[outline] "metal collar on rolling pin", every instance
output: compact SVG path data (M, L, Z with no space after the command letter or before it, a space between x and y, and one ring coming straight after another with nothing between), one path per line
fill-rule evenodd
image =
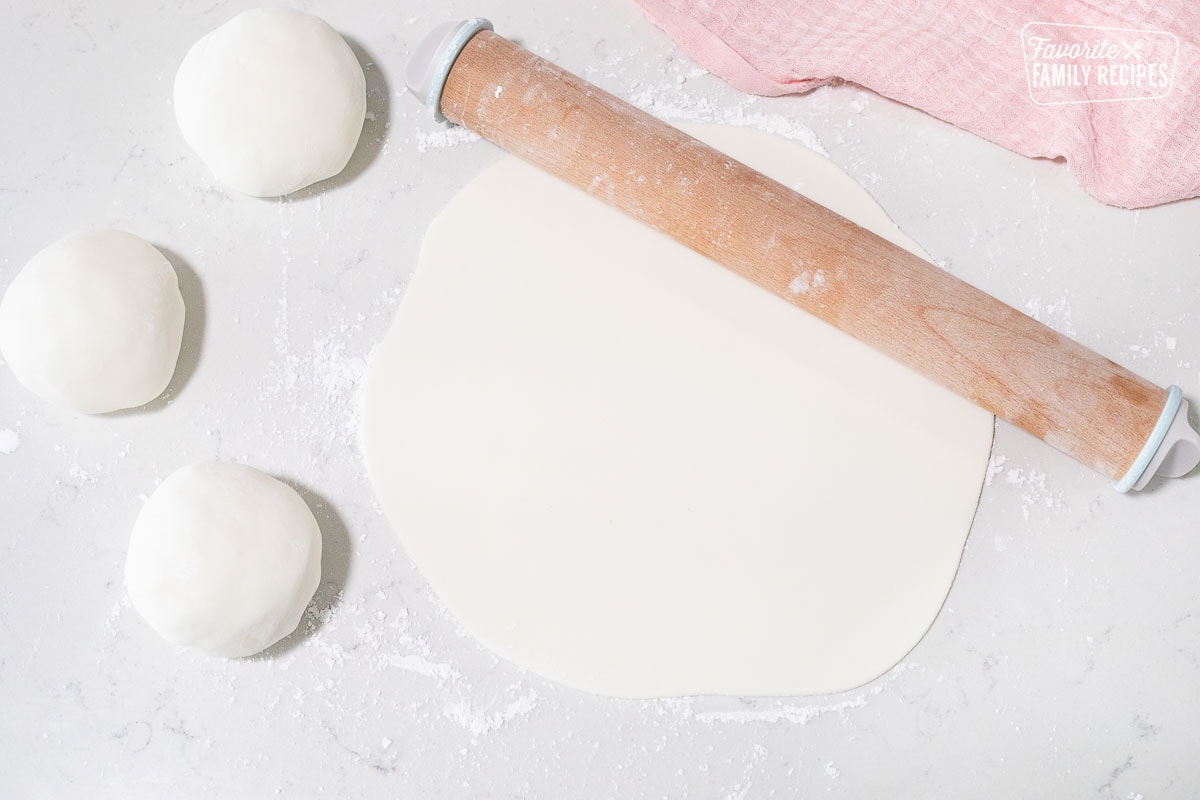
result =
M604 201L953 391L1115 480L1118 491L1142 490L1154 476L1181 477L1200 465L1200 436L1188 423L1188 405L1177 386L1163 389L913 255L492 32L491 22L479 18L437 26L417 47L406 68L406 84L433 112L435 119L464 125L527 161L584 190L605 186ZM796 263L836 263L840 286L828 285L821 301L789 290ZM672 194L679 181L665 179L671 171L689 176L687 195ZM561 146L562 125L571 125L573 148ZM646 191L653 197L670 202L643 203Z

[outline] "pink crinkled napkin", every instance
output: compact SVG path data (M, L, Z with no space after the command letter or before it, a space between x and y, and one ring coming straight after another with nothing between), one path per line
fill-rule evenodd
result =
M645 12L703 66L745 92L768 95L804 92L840 78L925 111L1028 157L1065 158L1083 188L1105 203L1128 208L1144 207L1200 195L1200 2L1189 0L1110 2L1012 0L1006 3L945 0L638 0Z

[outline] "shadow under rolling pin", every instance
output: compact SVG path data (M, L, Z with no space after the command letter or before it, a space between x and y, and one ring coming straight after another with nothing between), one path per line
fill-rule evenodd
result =
M488 20L476 19L440 25L419 44L407 67L406 83L439 119L459 124L663 233L1023 429L1115 481L1117 490L1142 489L1153 476L1180 477L1200 464L1200 436L1188 425L1188 404L1178 386L1162 389L955 277L492 32ZM827 278L822 293L794 293L788 287L802 265L819 266Z

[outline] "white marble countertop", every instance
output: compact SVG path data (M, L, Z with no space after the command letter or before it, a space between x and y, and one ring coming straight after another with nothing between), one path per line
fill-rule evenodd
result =
M49 409L0 369L0 797L787 797L828 791L851 797L1191 797L1200 789L1195 746L1200 715L1200 553L1196 532L1200 477L1162 484L1139 496L1119 496L1107 481L1007 425L999 424L988 482L952 594L929 634L899 667L866 687L834 696L777 699L689 698L653 702L606 699L564 689L489 655L446 615L391 533L372 496L356 443L356 399L367 358L395 312L427 224L458 188L501 154L491 145L438 129L400 83L408 50L442 19L488 15L503 34L669 119L733 122L811 140L871 190L899 224L950 270L1159 383L1200 390L1200 205L1193 201L1137 212L1104 207L1079 190L1063 164L1020 157L924 115L847 85L774 101L743 96L697 68L627 0L593 2L302 2L352 39L367 66L371 118L348 175L283 201L245 198L217 186L178 135L169 102L174 70L190 43L250 3L104 0L80 5L19 0L0 5L0 284L6 285L33 252L71 230L115 225L161 245L179 269L189 312L182 366L165 399L142 411L87 418ZM121 583L127 535L145 495L179 465L206 458L243 460L303 486L327 537L323 583L302 629L264 657L225 662L162 643L129 606Z

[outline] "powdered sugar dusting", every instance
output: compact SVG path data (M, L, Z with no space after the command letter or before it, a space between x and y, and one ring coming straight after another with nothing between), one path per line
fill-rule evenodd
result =
M423 656L411 654L401 655L388 655L388 665L420 675L442 679L457 678L461 677L460 673L448 664L431 661Z
M478 737L495 732L514 720L529 715L538 705L538 694L534 689L528 689L503 707L493 710L489 708L476 709L468 697L449 704L444 711L444 716L460 725L474 737ZM509 691L517 690L518 686L512 686Z
M859 691L846 699L830 702L799 705L787 702L768 705L764 702L765 707L741 710L723 711L707 711L694 714L696 720L711 723L763 723L767 724L788 723L804 726L826 715L845 716L847 712L867 707L871 699L883 693L886 687L907 671L922 668L916 661L904 661L897 665L867 688Z
M989 458L985 478L985 485L990 486L995 478L1004 471L1004 467L1007 462L1007 457L1001 454L993 453Z
M850 700L829 704L797 705L786 705L760 710L703 712L696 715L696 719L704 722L771 723L787 722L803 726L826 714L842 714L850 710L864 708L868 701L865 693Z
M1073 337L1078 334L1072 316L1072 311L1068 296L1064 293L1057 300L1047 301L1039 297L1032 298L1026 302L1024 309L1028 315L1064 335Z
M0 454L11 454L15 452L20 445L20 438L16 431L12 429L0 430Z
M814 131L790 115L761 112L754 107L762 98L738 94L731 100L723 102L713 100L703 81L695 80L708 77L708 71L685 59L666 58L662 76L652 82L635 80L627 83L616 93L637 107L663 120L714 123L759 129L798 142L823 155L827 155ZM622 78L626 64L644 61L642 48L619 52L610 50L607 42L601 40L594 48L595 61L582 69L584 76L597 80ZM867 108L866 92L860 92L862 110Z
M458 145L478 141L481 137L476 133L460 126L456 126L432 131L419 130L414 133L417 153L425 153L434 150L444 149Z
M796 142L822 155L828 155L813 130L793 117L775 113L766 113L752 108L759 98L749 97L729 105L720 105L704 97L690 95L680 84L670 82L659 85L635 87L629 99L632 104L662 119L722 124L759 129Z
M1051 510L1062 507L1064 503L1061 492L1056 492L1047 485L1048 473L1029 466L1013 466L1004 470L1003 483L1017 491L1022 502L1022 512L1025 519L1029 521L1032 508Z
M1131 344L1127 347L1127 352L1130 358L1148 358L1158 354L1175 352L1179 342L1178 337L1160 330L1155 332L1152 338L1148 344L1139 342ZM1179 364L1184 367L1187 364Z

